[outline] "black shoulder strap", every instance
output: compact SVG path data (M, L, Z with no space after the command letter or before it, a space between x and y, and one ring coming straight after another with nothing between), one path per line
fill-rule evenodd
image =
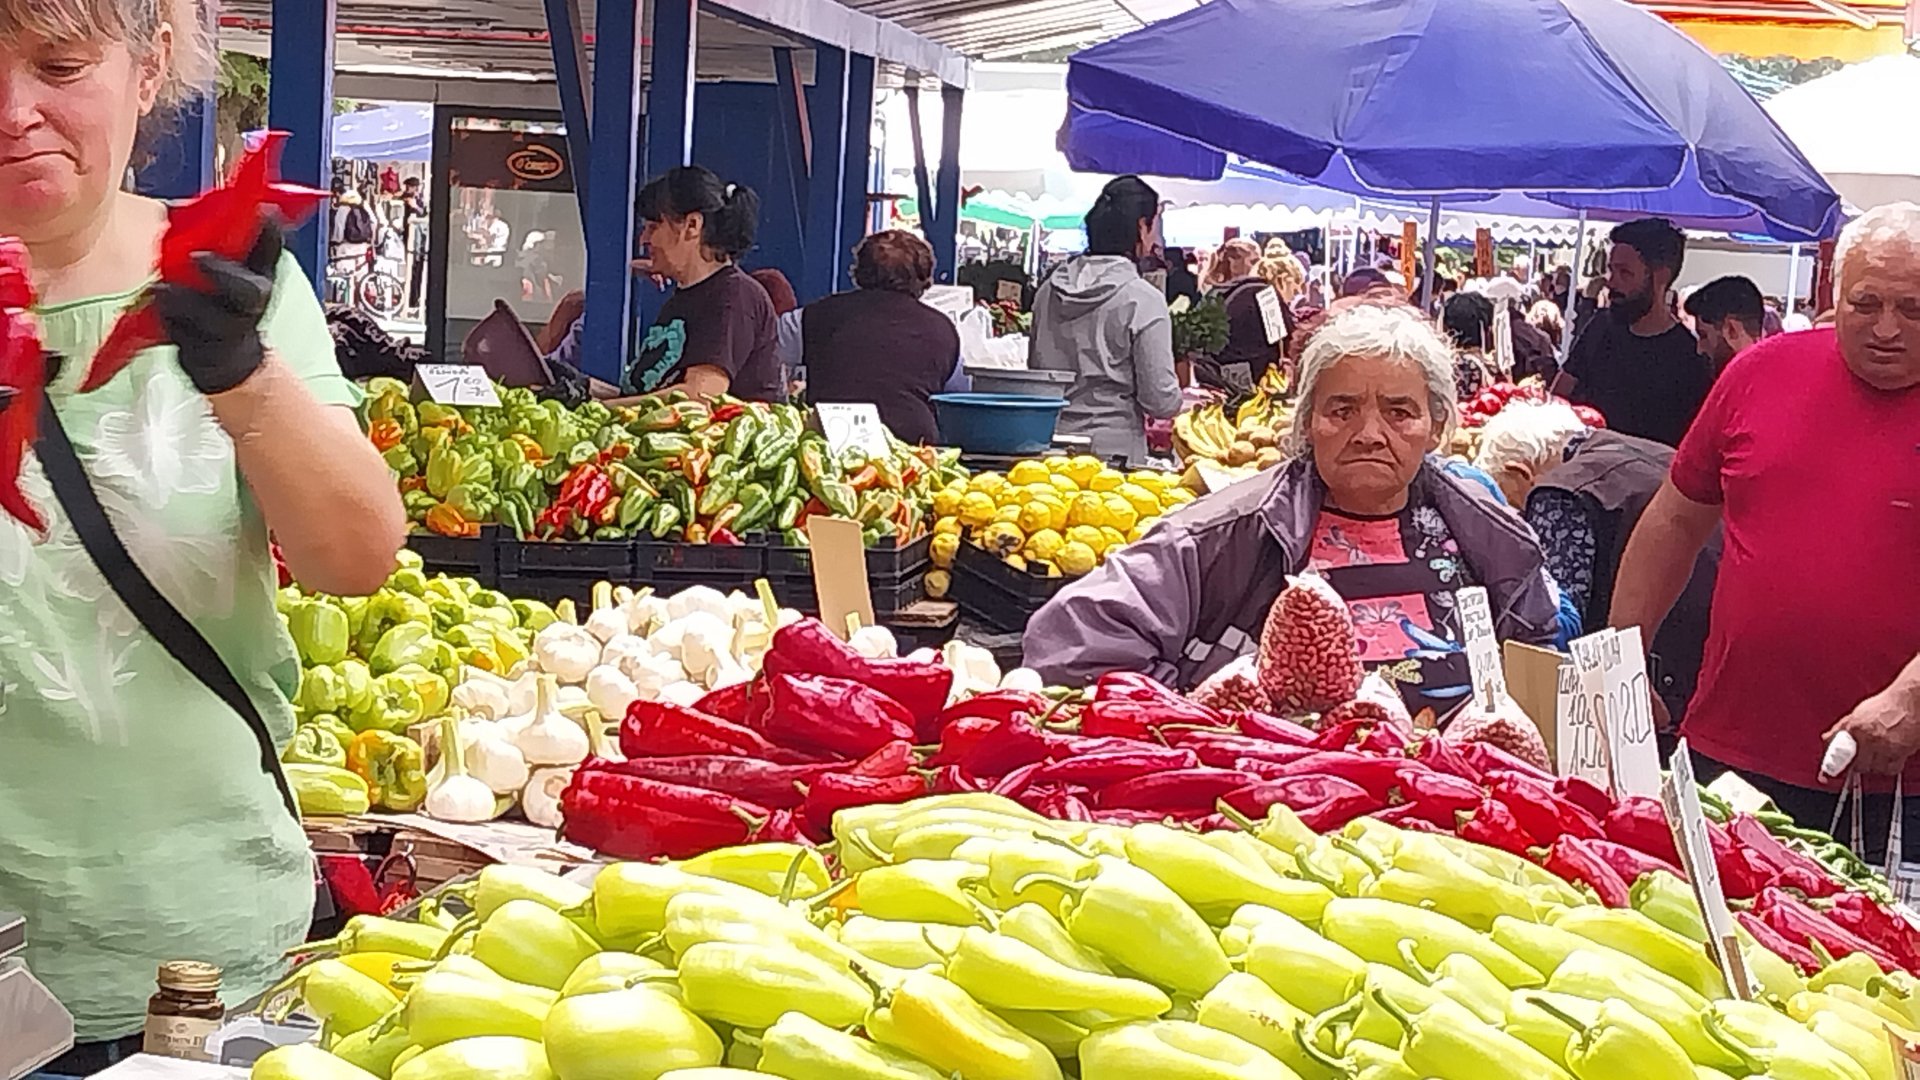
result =
M88 554L115 593L163 649L245 721L259 745L261 769L272 777L289 813L299 821L298 804L280 764L271 733L253 701L205 636L158 590L136 564L112 526L49 398L42 407L36 452L58 501Z

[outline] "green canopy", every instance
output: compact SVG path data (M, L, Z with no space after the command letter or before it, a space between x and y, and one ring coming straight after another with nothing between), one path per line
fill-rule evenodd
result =
M1043 213L1041 207L1020 196L1009 197L1000 192L986 192L967 200L961 211L961 219L1008 228L1027 230L1037 224L1044 229L1077 229L1083 227L1084 213ZM898 213L904 217L918 217L917 200L907 199L898 202Z

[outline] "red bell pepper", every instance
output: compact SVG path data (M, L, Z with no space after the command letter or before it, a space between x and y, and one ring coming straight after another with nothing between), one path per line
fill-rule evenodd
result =
M1584 778L1572 776L1563 776L1553 781L1553 790L1557 796L1582 808L1597 819L1604 819L1613 807L1615 801L1610 793Z
M1505 770L1489 770L1486 775L1491 795L1506 805L1529 833L1547 843L1565 834L1584 839L1597 839L1605 836L1603 824L1578 806L1559 797L1550 784L1526 774Z
M1310 746L1285 744L1227 731L1188 728L1184 729L1164 729L1159 733L1168 745L1191 750L1197 755L1201 764L1219 767L1232 767L1236 759L1247 758L1283 764L1320 752Z
M1892 912L1865 893L1849 891L1835 895L1824 913L1833 922L1883 950L1909 972L1920 972L1920 933L1904 918Z
M1318 833L1338 829L1357 817L1384 809L1384 802L1353 781L1323 773L1264 780L1241 787L1222 796L1223 803L1249 818L1261 818L1270 806L1280 802L1292 808L1307 826Z
M1563 834L1552 843L1544 863L1546 869L1571 882L1587 885L1605 906L1617 908L1631 907L1629 884L1584 840L1571 834Z
M1818 973L1824 965L1807 945L1789 939L1752 912L1747 910L1734 912L1735 917L1759 945L1789 961L1798 969L1801 975L1810 977Z
M830 758L775 745L751 729L692 709L660 701L641 700L631 704L618 732L622 754L629 758L710 754L719 754L758 758L780 764L814 764Z
M1036 716L1044 714L1050 703L1044 695L1027 691L1013 690L993 690L952 704L938 715L938 724L943 744L948 739L947 728L956 721L965 718L1005 720L1021 714Z
M1095 795L1096 805L1102 808L1124 808L1182 810L1211 810L1221 797L1258 781L1257 777L1237 770L1206 767L1191 767L1150 773L1102 788Z
M1312 746L1317 733L1305 726L1285 719L1258 712L1247 711L1230 714L1232 720L1242 734L1283 744L1299 746Z
M621 774L604 768L605 763L590 759L577 770L561 797L562 837L618 859L684 858L722 847L746 842L771 820L772 812L762 806L715 791Z
M1555 777L1530 763L1494 745L1477 741L1457 745L1462 757L1482 774L1501 769L1525 773L1550 783Z
M1418 739L1409 747L1408 755L1411 759L1426 765L1437 772L1459 777L1477 784L1483 780L1481 769L1471 763L1456 745L1436 735L1427 735Z
M1527 833L1505 804L1489 796L1483 799L1472 811L1459 814L1456 834L1462 839L1484 844L1514 854L1526 857L1531 849L1540 845L1538 840Z
M915 735L913 717L905 707L875 688L852 680L828 676L780 673L769 677L770 707L766 722L767 737L776 743L858 759L894 741L911 742Z
M1658 801L1646 796L1630 796L1620 800L1604 820L1606 838L1676 866L1680 863L1673 836L1664 808Z
M1088 755L1078 755L1046 763L1032 775L1032 783L1102 788L1140 776L1172 770L1189 769L1200 764L1194 751L1142 743L1126 750Z
M1586 841L1587 847L1609 864L1620 877L1631 885L1644 875L1656 871L1664 871L1684 880L1685 875L1675 865L1626 845L1606 839L1592 839Z
M939 717L945 708L952 683L952 672L947 666L896 658L874 659L865 657L837 638L816 619L805 619L776 630L762 664L765 675L800 674L830 677L859 683L891 699L906 709L915 741L930 743L940 738Z
M1855 952L1867 953L1885 972L1902 967L1895 957L1783 890L1769 887L1759 891L1751 911L1791 942L1816 944L1833 958L1842 958Z
M1401 821L1410 818L1421 820L1450 831L1456 826L1458 813L1470 811L1477 807L1485 793L1478 784L1460 777L1435 771L1416 762L1402 761L1395 775L1398 795L1404 802L1405 813L1394 820Z
M806 786L804 803L798 816L803 830L809 837L822 842L832 837L832 818L839 810L868 805L898 804L927 794L927 782L917 774L906 774L887 777L873 777L844 773L827 773Z
M1770 832L1764 823L1749 814L1734 814L1725 827L1730 837L1753 856L1770 869L1770 879L1793 870L1791 884L1811 897L1828 896L1840 892L1842 887L1818 861L1790 847Z

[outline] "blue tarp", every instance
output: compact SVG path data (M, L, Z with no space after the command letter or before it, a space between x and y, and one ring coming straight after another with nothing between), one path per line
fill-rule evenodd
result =
M1518 213L1514 197L1610 215L1658 213L1684 225L1804 241L1832 235L1840 226L1841 201L1760 108L1711 56L1662 20L1620 0L1215 0L1195 10L1075 54L1068 72L1069 111L1060 146L1075 169L1216 179L1234 156L1271 166L1309 183L1363 197L1470 203L1506 194L1500 213Z
M332 151L335 156L354 160L428 162L431 158L433 123L433 107L427 104L400 103L368 110L337 115L333 120Z

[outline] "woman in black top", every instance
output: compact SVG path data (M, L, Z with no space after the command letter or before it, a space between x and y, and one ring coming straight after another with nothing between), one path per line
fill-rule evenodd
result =
M892 229L868 237L855 248L853 274L858 290L822 298L802 309L802 355L807 374L809 399L814 402L870 402L876 405L883 422L900 439L909 443L933 443L939 435L929 397L941 391L959 363L959 338L952 320L919 300L932 283L934 253L924 240L911 233Z
M673 385L703 399L726 393L749 400L782 401L785 397L775 352L775 314L765 289L735 265L737 258L752 247L760 202L748 187L724 182L704 167L675 167L647 184L638 197L638 213L645 223L640 237L651 253L639 268L672 281L676 287L644 339L624 379L628 390L642 394Z

